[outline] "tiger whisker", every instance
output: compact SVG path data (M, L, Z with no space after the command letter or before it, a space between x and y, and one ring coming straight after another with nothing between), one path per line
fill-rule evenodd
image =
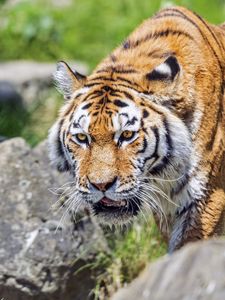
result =
M70 202L70 203L67 208L64 212L61 218L60 219L58 224L55 230L55 234L56 234L58 230L61 225L62 223L63 225L64 220L66 216L66 215L70 209L71 208L72 200L72 198Z
M50 208L50 209L55 210L57 208L56 212L58 213L60 210L67 205L68 202L70 201L71 198L76 195L76 192L72 193L70 195L67 196L64 196L64 197L60 197L59 200L57 200L57 202L53 204ZM66 200L63 200L65 198L68 197ZM57 208L57 206L59 205L59 207ZM61 204L60 202L62 202ZM59 203L60 203L60 206Z
M152 181L150 180L156 180L166 182L174 182L178 181L184 177L186 175L184 174L180 175L182 176L173 179L169 179L154 177L141 176L141 179Z

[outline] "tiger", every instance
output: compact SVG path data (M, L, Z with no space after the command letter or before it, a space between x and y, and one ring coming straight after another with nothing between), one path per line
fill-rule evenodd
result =
M73 199L70 205L71 209L76 209L79 204L85 205L96 216L100 223L118 225L129 223L140 213L151 213L168 245L169 254L190 242L207 239L213 236L223 235L225 231L225 99L224 93L225 79L225 25L212 25L195 13L186 8L174 6L163 9L145 21L129 35L127 39L100 62L90 75L85 76L74 70L64 61L58 62L54 76L58 90L63 94L65 101L58 118L50 130L48 140L50 158L53 165L61 172L69 172L72 176Z

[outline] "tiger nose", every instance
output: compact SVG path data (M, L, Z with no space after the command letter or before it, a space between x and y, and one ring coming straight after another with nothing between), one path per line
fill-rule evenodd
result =
M109 189L114 186L117 180L117 177L116 177L111 181L100 183L93 182L89 180L90 184L99 190L103 192L107 191Z

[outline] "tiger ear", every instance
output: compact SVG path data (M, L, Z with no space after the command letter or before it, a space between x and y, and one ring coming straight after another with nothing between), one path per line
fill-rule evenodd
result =
M178 62L175 56L169 56L165 61L153 69L153 71L152 71L146 75L146 78L149 80L166 80L173 81L176 76L179 72L180 71L180 67Z
M57 63L56 71L54 74L54 79L56 87L59 91L59 92L63 94L65 99L69 100L75 91L79 88L84 84L86 80L86 76L82 75L81 74L77 72L72 70L64 61L61 61Z

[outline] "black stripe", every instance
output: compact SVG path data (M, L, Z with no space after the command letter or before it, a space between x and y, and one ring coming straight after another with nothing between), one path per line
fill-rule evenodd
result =
M176 217L179 217L188 211L192 211L191 210L195 205L196 207L196 202L194 201L192 202L188 202L183 205L182 206L182 207L176 210ZM192 196L191 198L193 198Z
M84 94L82 93L78 93L76 96L76 98L78 98Z
M56 145L57 151L57 155L63 159L63 162L61 162L57 164L57 168L59 172L69 171L70 169L70 167L67 161L64 153L63 146L62 142L60 138L60 133L62 125L64 121L63 119L59 122L58 137L56 143L58 144ZM63 133L63 139L65 139L65 135Z
M85 115L81 115L78 120L77 122L79 125L80 120L84 117L85 117Z
M156 71L158 70L153 70L153 71L147 74L145 75L147 76L145 76L147 80L154 81L161 80L165 80L169 79L169 77L167 73L163 73Z
M180 14L170 13L163 13L165 14L160 14L155 16L154 19L159 19L167 17L181 17L181 15Z
M129 74L136 73L138 72L134 69L130 69L120 70L114 69L113 71L114 73Z
M58 135L57 144L57 153L60 157L64 157L64 154L61 142L60 138Z
M127 74L136 73L138 72L134 69L119 69L114 66L108 66L107 68L101 69L96 72L97 73L107 72L108 73L112 73Z
M132 95L129 93L125 91L123 91L123 93L128 99L133 100L134 99Z
M197 14L194 12L193 13L206 27L213 37L215 41L219 47L223 54L224 51L225 53L225 50L222 43L219 41L214 33L208 25L203 18L202 18Z
M130 120L128 120L124 126L133 125L134 125L136 121L137 121L139 120L135 117L134 117Z
M73 144L77 144L76 143L72 138L69 138L69 142Z
M159 158L158 151L159 143L160 139L159 132L158 128L155 126L156 127L151 127L152 130L155 136L156 142L154 151L152 155L153 158L154 156L157 160Z
M118 99L117 99L113 101L114 104L119 107L127 107L128 105L128 104Z
M168 147L167 158L171 153L172 155L173 149L173 144L170 134L169 125L167 120L166 117L163 120L163 124L166 131L166 139Z
M118 92L112 91L114 92L110 92L110 96L119 97L120 97L120 94L116 93Z
M88 103L82 107L82 111L83 110L87 109L91 107L93 103L91 102L92 103Z
M216 122L213 129L211 133L211 140L207 143L206 148L208 150L212 150L214 142L216 137L216 133L220 122L221 120L224 109L223 108L224 91L224 88L222 84L221 90L222 88L219 100L219 107L217 111Z
M90 100L97 98L102 95L102 91L95 91L95 93L94 91L92 95L92 93L88 95L87 94L83 100L82 98L82 102L85 102L87 99Z
M102 76L101 77L97 77L91 80L91 81L94 80L101 80L105 81L116 82L116 86L122 86L126 88L130 89L130 88L138 92L141 92L133 87L134 85L141 89L139 85L136 83L122 77L118 76L117 75L117 80L109 78L106 78ZM91 87L97 85L95 86L100 85L104 84L102 83L104 82L92 82L94 83L89 83L84 85L84 87ZM128 83L131 86L127 86L118 82L118 80Z
M193 40L193 37L187 33L182 31L170 29L166 29L166 30L161 31L147 34L146 36L140 39L130 43L130 48L132 48L132 49L138 46L142 43L150 40L151 39L156 39L162 37L166 37L170 35L174 35L181 36L181 35L185 36L190 39Z
M166 118L163 119L163 123L166 133L166 138L167 148L167 152L165 156L163 157L162 161L151 170L150 171L151 174L158 174L169 164L173 151L173 145L172 140L170 134L169 126L168 122Z
M133 89L133 85L137 85L135 86L140 87L138 84L129 80L119 76L117 76L117 80L118 79L125 82L129 83L132 87Z
M100 85L104 84L101 82L92 82L94 83L89 83L84 85L84 87L91 87L97 85L95 86Z
M148 145L146 138L144 138L143 142L143 146L141 150L137 151L136 154L143 153L145 152Z
M152 160L150 159L155 158L151 165L155 165L154 164L158 159L159 158L158 151L159 144L160 140L159 131L157 127L155 126L153 127L151 127L151 131L152 129L154 136L155 134L155 140L156 140L155 144L155 148L153 154L152 154L144 159L144 165L145 165L147 161ZM151 166L150 167L151 169Z
M127 89L131 89L137 92L138 93L140 93L140 91L132 86L128 86L124 84L120 83L118 83L116 84L117 88L119 87L123 87ZM123 91L119 91L123 93L125 92Z
M75 106L74 105L70 105L70 106L66 111L64 114L64 118L69 115L74 108Z
M128 120L129 117L127 113L121 113L118 115L125 116Z
M162 112L155 107L153 102L151 102L147 99L145 98L141 98L144 102L143 106L147 107L154 111L154 112L159 114L160 115L164 115L163 112Z
M73 123L73 128L80 128L80 125L76 122Z
M107 75L102 75L104 76L97 76L89 80L92 81L99 80L106 81L115 82L116 80L112 78L108 78L104 77Z
M69 118L69 122L71 122L74 115L72 112Z
M132 86L134 85L141 89L142 91L142 88L136 83L122 77L118 76L117 76L116 80L112 78L106 78L103 76L99 76L90 80L90 81L99 80L105 81L116 82L117 87L119 85L125 87L129 89L131 88L138 92L141 92ZM88 83L90 84L85 84L84 87L91 87L95 85L99 85L104 83L105 82L100 82L96 81L98 82ZM125 82L129 84L131 85L129 86L124 85L120 83L119 84L118 80Z
M179 194L189 182L190 178L189 174L187 173L186 173L172 190L171 193L171 197L175 197L174 196Z

